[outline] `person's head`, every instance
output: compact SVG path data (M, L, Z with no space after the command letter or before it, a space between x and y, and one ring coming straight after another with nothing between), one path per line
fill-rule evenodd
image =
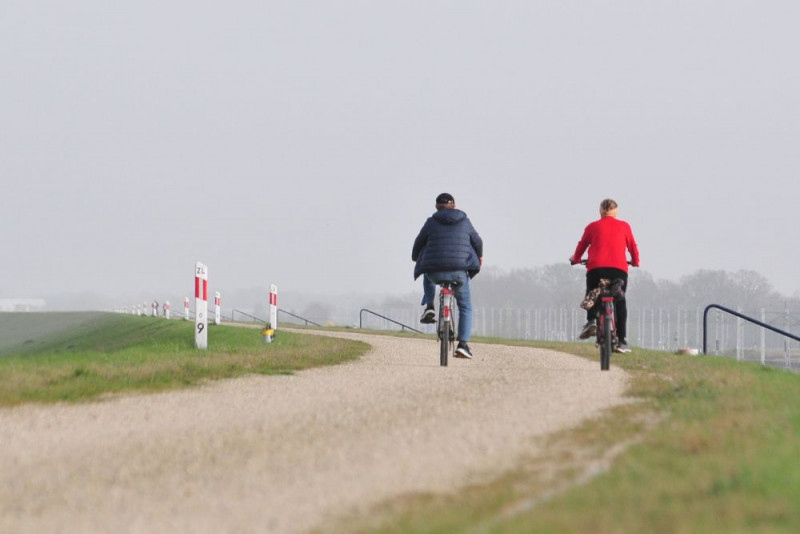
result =
M599 211L601 217L607 217L605 216L615 217L617 216L618 206L616 202L612 199L605 199L601 202Z
M437 210L447 209L451 209L455 208L455 202L454 198L451 194L447 193L440 193L436 198L436 206Z

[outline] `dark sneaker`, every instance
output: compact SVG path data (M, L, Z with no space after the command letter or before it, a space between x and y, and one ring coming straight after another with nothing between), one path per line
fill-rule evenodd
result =
M424 312L420 320L421 323L426 324L432 324L436 322L436 316L435 311L433 307L428 307Z
M467 344L463 342L459 342L456 349L454 356L458 358L472 359L472 354Z
M621 353L630 353L632 352L628 345L625 343L619 343L616 348L614 352Z
M591 337L596 335L597 327L595 321L588 321L583 327L579 335L579 339L587 339Z

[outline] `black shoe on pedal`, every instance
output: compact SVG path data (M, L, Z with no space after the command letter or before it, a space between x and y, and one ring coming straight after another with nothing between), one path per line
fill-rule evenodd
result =
M434 324L436 321L436 316L435 311L433 307L428 307L424 312L420 320L421 323L426 324Z
M588 321L583 327L579 335L579 339L587 339L591 337L596 335L597 331L596 321Z

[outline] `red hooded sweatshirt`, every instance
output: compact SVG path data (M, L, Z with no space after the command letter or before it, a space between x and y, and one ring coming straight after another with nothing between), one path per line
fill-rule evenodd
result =
M583 235L576 248L573 258L573 262L578 263L588 247L588 255L587 270L599 268L615 268L627 272L628 268L626 249L630 254L632 266L639 266L639 254L637 245L634 239L630 225L626 222L611 216L606 216L591 223L586 227Z

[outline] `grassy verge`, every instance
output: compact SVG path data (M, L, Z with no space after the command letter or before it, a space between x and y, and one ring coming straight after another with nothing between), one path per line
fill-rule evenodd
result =
M353 519L344 521L351 531L408 533L477 532L522 533L538 532L667 533L698 532L797 533L800 515L800 375L771 368L714 357L673 355L661 352L638 350L629 355L613 355L612 364L625 368L633 377L630 395L640 401L611 411L608 415L532 445L542 446L545 454L524 459L515 471L487 484L476 485L452 495L409 495L384 504L371 512L369 520ZM575 354L597 361L597 352L592 345L572 343L532 344Z
M0 353L0 407L30 402L83 401L97 398L105 394L127 392L150 392L192 386L206 381L252 374L289 374L298 370L352 360L364 353L368 346L361 342L318 336L306 336L280 331L271 343L265 343L256 329L219 325L210 327L208 351L194 349L193 322L111 314L92 314L79 321L69 314L37 319L58 320L64 328L49 326L49 333L38 334L32 331L21 337L15 345L3 347Z
M344 519L339 532L488 532L511 533L548 532L630 532L673 533L692 532L791 533L800 525L800 410L800 375L716 357L681 356L638 349L631 355L615 355L611 364L625 368L632 376L631 396L639 401L610 411L607 416L530 445L546 452L523 459L517 469L495 480L448 495L408 495L383 504L365 516ZM272 344L265 344L256 330L212 325L207 352L194 350L192 323L107 314L88 321L69 322L69 327L45 336L20 335L13 346L0 347L0 406L30 402L81 401L116 392L153 391L188 386L210 380L256 373L279 374L356 358L367 346L339 339L280 332ZM563 343L539 344L520 342L514 344L546 347L597 360L597 352L591 344Z

